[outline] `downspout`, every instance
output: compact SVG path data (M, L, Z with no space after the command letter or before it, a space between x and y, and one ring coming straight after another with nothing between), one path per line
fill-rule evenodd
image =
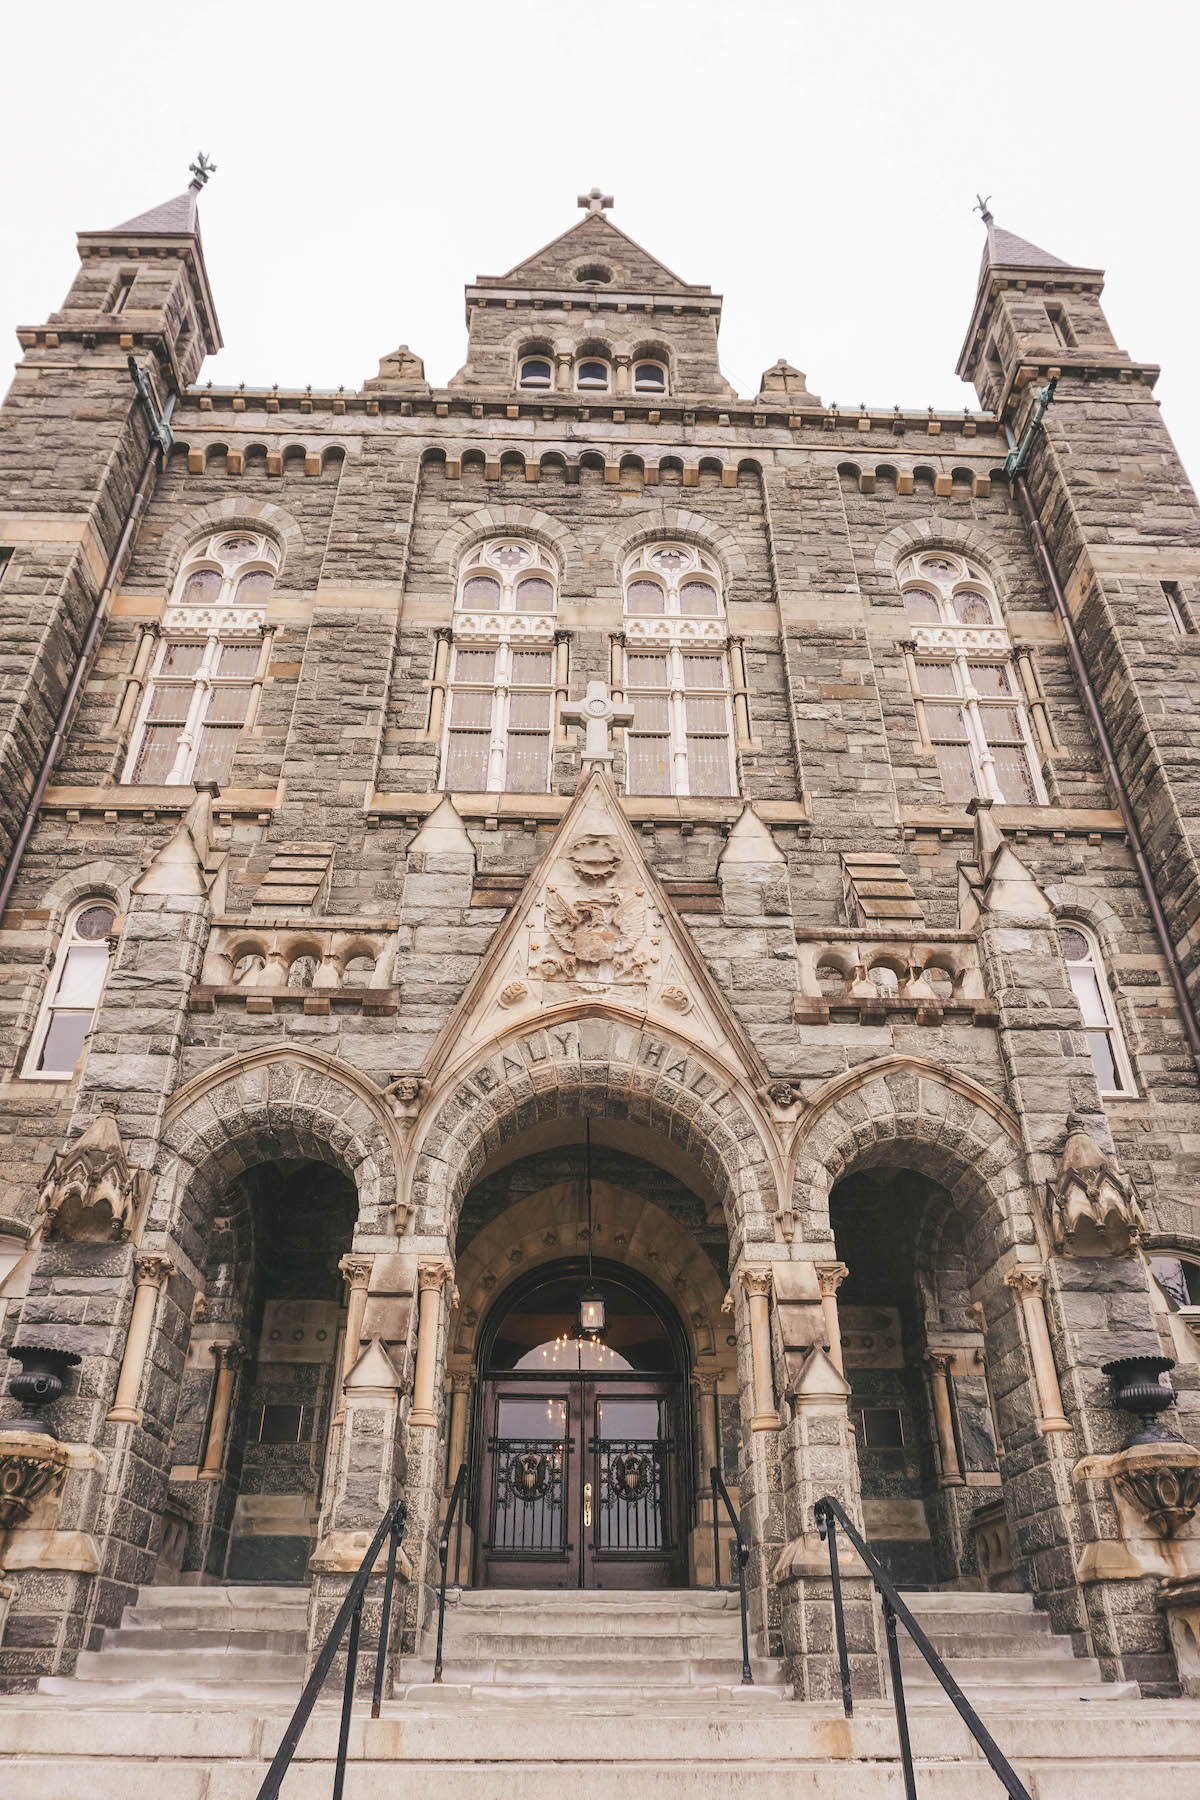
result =
M1054 393L1055 380L1038 394L1038 402L1019 444L1007 426L1011 451L1004 468L1017 495L1035 549L1048 582L1064 634L1068 656L1100 748L1105 774L1118 806L1194 1060L1200 1073L1200 1028L1175 945L1161 907L1126 784L1116 762L1114 751L1081 651L1079 641L1040 520L1036 512L1024 471L1032 445Z
M120 578L161 459L165 459L172 442L168 422L175 405L175 393L170 394L160 415L156 408L144 377L130 356L129 361L139 404L146 416L152 440L117 543L110 557L101 590L56 720L56 724L0 885L0 920L4 914L48 786L107 615L112 594Z

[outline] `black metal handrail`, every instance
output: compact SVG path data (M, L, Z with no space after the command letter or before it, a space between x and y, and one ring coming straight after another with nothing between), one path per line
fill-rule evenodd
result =
M443 1640L450 1537L457 1513L457 1531L455 1565L455 1585L460 1587L463 1515L468 1465L464 1462L459 1467L451 1493L444 1523L438 1546L438 1556L441 1570L435 1664L433 1678L434 1683L441 1683L443 1667Z
M397 1553L406 1517L405 1503L398 1499L385 1515L357 1571L315 1661L314 1667L255 1800L276 1800L308 1720L333 1663L342 1640L349 1626L346 1670L332 1800L342 1800L350 1724L354 1698L362 1614L367 1588L385 1536L389 1541L374 1678L371 1717L379 1717Z
M718 1469L715 1465L711 1470L714 1553L714 1585L720 1587L720 1542L718 1516L718 1496L722 1502L734 1532L734 1543L731 1547L730 1564L736 1562L740 1600L742 1647L742 1685L753 1685L753 1673L750 1665L745 1571L749 1558L749 1549L742 1536L740 1522Z
M1012 1800L1030 1800L1030 1796L881 1567L838 1501L827 1495L817 1502L814 1511L819 1533L828 1546L835 1615L835 1629L845 1716L852 1717L853 1703L837 1548L837 1525L838 1521L865 1565L882 1600L887 1640L891 1686L901 1751L906 1800L917 1800L896 1626L899 1619Z

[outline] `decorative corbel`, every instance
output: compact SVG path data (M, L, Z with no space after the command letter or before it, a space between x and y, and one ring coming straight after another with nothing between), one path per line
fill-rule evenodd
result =
M53 1154L45 1175L37 1209L44 1219L46 1237L80 1242L108 1242L129 1239L149 1186L149 1174L130 1163L115 1117L116 1103L108 1101L80 1138L65 1150Z
M1065 1254L1083 1257L1128 1255L1137 1245L1146 1222L1132 1184L1110 1161L1086 1129L1082 1116L1074 1111L1067 1118L1068 1133L1056 1175L1046 1183L1046 1203L1055 1247Z

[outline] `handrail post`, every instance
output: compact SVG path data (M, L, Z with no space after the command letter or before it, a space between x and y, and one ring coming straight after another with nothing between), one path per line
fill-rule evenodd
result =
M364 1597L361 1593L350 1620L347 1656L347 1664L332 1796L332 1800L342 1800L344 1786L349 1734L355 1689L359 1639Z
M739 1521L718 1468L714 1465L711 1471L714 1512L714 1535L716 1535L716 1506L718 1494L733 1527L735 1542L730 1549L731 1565L736 1549L740 1603L743 1659L742 1664L742 1685L753 1685L753 1674L749 1657L748 1610L745 1576L745 1569L749 1559L749 1551L743 1540Z
M718 1499L716 1481L716 1468L713 1469L711 1482L713 1546L714 1554L714 1589L720 1589L720 1545L718 1511Z
M897 1724L905 1788L906 1800L916 1800L916 1792L897 1633L896 1612L886 1594L883 1598L883 1607L893 1701Z
M376 1720L380 1716L396 1561L399 1541L399 1522L394 1520L390 1536L383 1597L382 1601L380 1627L373 1686L371 1717Z
M437 1634L433 1682L438 1685L442 1682L444 1628L450 1535L455 1522L455 1512L461 1507L467 1469L466 1462L459 1466L450 1497L445 1521L438 1545L438 1556L441 1569Z
M820 1535L826 1539L829 1553L836 1642L838 1654L844 1714L848 1718L853 1717L853 1696L847 1646L844 1611L836 1535L836 1523L833 1512L817 1508L817 1521Z

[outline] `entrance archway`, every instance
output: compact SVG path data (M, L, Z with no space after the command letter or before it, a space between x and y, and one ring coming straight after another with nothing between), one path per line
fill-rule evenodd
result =
M620 1264L568 1257L534 1270L512 1284L494 1305L481 1334L476 1440L478 1470L476 1538L477 1581L484 1586L629 1589L672 1587L686 1582L692 1456L686 1333L673 1307L653 1285ZM586 1297L593 1292L603 1306L602 1330L585 1329Z

